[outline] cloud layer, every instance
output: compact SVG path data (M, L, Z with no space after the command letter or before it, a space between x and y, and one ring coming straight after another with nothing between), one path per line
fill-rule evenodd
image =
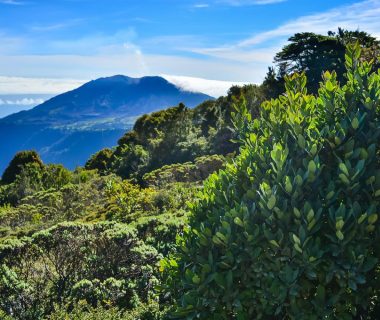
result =
M20 77L14 77L0 76L0 94L45 94L59 94L73 89L83 84L85 81L81 80L63 79L30 78ZM2 100L3 104L17 104L21 105L34 104L33 99L23 99L21 100Z
M166 75L160 75L168 81L174 84L178 87L184 90L192 92L201 92L209 95L214 97L218 97L227 94L228 90L234 85L241 86L248 83L242 82L224 81L204 79L200 78L182 76Z
M123 74L136 77L161 74L170 75L166 77L178 85L189 90L201 91L216 96L224 93L230 84L239 82L261 83L274 56L294 33L306 31L326 34L329 30L336 31L338 27L364 30L380 38L380 0L368 0L342 6L323 12L302 16L288 21L269 30L237 37L239 40L220 42L214 41L213 34L165 34L161 36L141 37L133 27L117 31L112 34L89 34L76 39L57 39L49 43L44 54L22 50L26 47L38 48L38 43L30 43L26 37L10 35L0 29L0 94L25 93L49 93L56 94L70 90L89 80L104 76ZM282 0L205 0L194 3L194 7L208 9L217 4L233 6L269 5ZM50 32L78 22L74 19L63 23L30 26L35 33ZM21 2L14 0L0 0L4 4L16 4ZM209 82L203 79L216 79Z
M40 104L44 102L44 99L38 98L37 99L33 98L25 98L13 100L8 99L4 99L0 98L0 106L5 105L12 105L27 106L36 105Z

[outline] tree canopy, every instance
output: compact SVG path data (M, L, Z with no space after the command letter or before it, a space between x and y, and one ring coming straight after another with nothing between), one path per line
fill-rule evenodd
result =
M298 73L305 72L308 79L308 88L311 93L316 93L319 87L319 83L322 79L322 74L326 71L335 71L338 75L338 80L343 83L345 81L344 74L345 70L344 65L346 46L358 41L363 51L362 58L368 61L373 60L375 65L379 64L378 58L380 51L380 41L367 33L362 31L349 31L339 28L337 33L329 31L327 36L308 32L298 33L288 39L289 44L285 45L281 51L277 53L274 59L277 69L277 75L279 79L296 72ZM270 74L267 74L267 81L270 81Z

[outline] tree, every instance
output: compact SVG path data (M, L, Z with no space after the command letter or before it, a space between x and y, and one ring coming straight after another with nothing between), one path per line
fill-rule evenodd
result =
M134 178L140 180L142 176L145 172L144 168L148 166L150 158L150 154L143 146L139 145L130 145L126 145L118 149L118 154L114 156L113 164L112 165L115 170L117 174L124 178Z
M241 130L241 137L244 143L236 160L206 182L202 196L193 206L188 229L178 243L178 255L161 263L179 308L176 314L180 319L378 319L370 314L370 301L375 298L374 288L379 287L376 283L375 268L379 255L379 233L378 214L380 207L380 166L377 156L380 133L380 73L370 73L372 64L360 61L360 46L349 46L346 56L347 84L340 87L336 73L326 72L317 98L306 93L306 76L296 74L286 78L286 94L263 104L260 120L251 121L245 105L238 108L246 116L246 121L234 121L245 126Z
M310 92L315 93L317 92L323 73L328 70L336 70L339 82L344 82L344 58L346 45L358 41L363 49L363 53L362 58L367 60L374 59L374 63L379 63L377 59L380 47L380 41L365 32L357 31L349 31L339 28L337 33L329 31L327 36L308 32L298 33L289 38L289 44L283 47L281 51L277 53L274 59L278 69L278 82L285 75L290 75L295 72L305 72L308 79L308 88ZM265 82L270 82L272 74L268 74Z
M109 168L110 170L112 155L113 157L113 152L110 148L105 148L96 153L90 157L90 159L86 162L85 167L88 170L92 170L96 169L97 171L101 173L105 173Z
M42 161L36 151L22 151L17 153L11 161L7 168L5 170L2 177L2 182L6 184L13 183L11 182L15 181L17 175L21 173L23 167L28 164L35 164L39 167L42 167L43 165Z

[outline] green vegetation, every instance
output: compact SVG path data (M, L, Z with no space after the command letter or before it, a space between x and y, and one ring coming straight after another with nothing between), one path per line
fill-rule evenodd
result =
M26 151L16 154L3 175L0 185L0 318L8 320L51 319L161 320L174 319L379 319L379 232L378 221L380 189L379 146L380 74L376 58L380 46L378 41L366 33L340 30L325 36L308 33L296 34L276 57L277 69L271 69L263 84L230 88L228 95L190 109L183 104L140 117L130 131L120 138L115 148L100 150L89 159L84 167L71 171L60 165L43 163L35 151ZM345 56L343 47L358 39L358 45L350 46Z
M179 182L199 182L204 180L212 173L222 168L226 160L223 156L217 155L212 155L210 156L204 156L196 158L194 162L179 163L170 165L166 165L158 169L152 171L144 175L143 178L144 184L154 186L164 186L170 183Z
M12 183L21 172L22 169L27 165L35 165L36 167L40 167L42 166L42 162L38 154L34 151L21 151L23 152L18 152L12 160L11 162L4 172L2 176L2 182L5 183Z
M352 319L357 316L370 317L373 299L377 299L376 267L379 248L378 218L380 187L380 167L377 155L380 132L380 73L371 73L372 63L360 63L360 49L357 45L349 47L346 56L347 82L345 86L340 86L335 72L326 72L317 97L307 94L305 75L296 74L286 78L286 94L276 99L264 103L260 118L252 122L245 106L241 105L238 111L248 120L245 127L240 127L244 144L238 157L222 171L207 181L202 195L193 208L189 227L179 243L179 251L174 260L168 259L161 264L169 270L167 276L178 306L177 316L188 319L270 319L274 316L279 319Z
M308 91L314 94L318 94L319 83L322 79L322 74L328 70L337 72L337 80L341 83L345 83L346 79L344 76L345 70L344 66L346 47L348 44L358 42L362 49L361 60L369 61L373 60L375 70L380 67L379 54L380 56L380 41L365 32L359 31L349 31L339 28L337 33L329 31L327 35L321 35L308 32L298 33L288 39L290 43L283 48L275 57L276 70L271 67L263 84L266 94L271 97L275 98L285 90L284 83L284 76L293 74L305 72L308 81L307 85Z
M221 97L214 101L208 101L193 109L186 108L183 104L164 110L140 117L136 122L133 129L127 133L118 141L118 145L112 153L107 149L101 151L92 157L86 164L86 169L96 169L103 174L113 172L124 178L132 179L136 182L141 183L145 174L166 165L189 162L194 162L196 158L211 154L224 155L237 151L237 145L230 141L235 138L234 133L231 129L232 125L230 114L233 110L233 104L244 98L254 116L258 115L259 106L265 99L259 86L250 85L241 88L232 86L227 97Z
M57 225L49 229L35 233L32 237L5 241L0 248L2 266L0 271L2 282L0 294L0 305L4 312L21 319L38 319L52 311L55 303L64 301L74 306L80 300L86 300L89 304L96 306L103 304L116 304L122 307L134 307L141 301L146 301L150 299L149 292L155 281L153 274L153 266L159 257L157 251L153 247L146 245L138 239L136 231L127 226L114 223L100 223L94 224L66 223Z

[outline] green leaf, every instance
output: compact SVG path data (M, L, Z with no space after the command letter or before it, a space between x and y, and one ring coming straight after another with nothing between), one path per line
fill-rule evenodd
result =
M339 166L340 170L348 177L349 177L349 173L347 167L344 163L340 163Z
M195 284L199 284L200 282L200 278L196 275L195 274L192 278L192 282Z
M348 185L350 184L350 182L345 174L339 174L339 178L340 178L342 182Z
M268 209L272 210L275 207L276 203L276 197L273 195L272 194L267 203L267 205Z
M315 173L317 167L316 166L315 162L313 160L309 161L308 168L308 169L311 173Z
M287 175L285 178L285 190L287 193L291 193L293 188L290 178Z
M313 219L315 214L313 209L310 209L307 216L307 221L309 222Z
M294 234L292 235L294 243L298 244L299 246L301 244L300 239Z
M335 192L334 191L330 191L326 196L326 199L329 200L334 196Z
M275 240L271 240L269 241L270 243L271 244L277 247L280 247L277 241Z
M356 130L359 126L359 121L356 117L352 120L351 124L353 128L354 129Z
M367 215L367 213L362 214L359 218L358 221L359 225L360 224L366 219Z
M339 219L336 223L336 229L339 231L343 228L344 224L344 223L343 219Z
M234 220L234 223L239 226L242 227L244 227L244 224L242 220L238 217L237 216Z
M298 145L303 149L305 149L306 144L305 137L304 139L303 135L299 134L298 137Z
M295 243L294 246L295 250L302 254L303 251L302 250L299 245L300 244Z
M339 230L337 232L336 230L336 235L338 239L342 241L344 238L344 237L343 233Z
M295 181L298 186L302 186L303 182L303 180L301 176L299 175L298 174L295 178Z
M326 89L331 92L335 90L335 86L329 81L327 81L325 85Z
M374 224L378 219L378 215L376 214L371 214L368 218L369 225L370 224Z

